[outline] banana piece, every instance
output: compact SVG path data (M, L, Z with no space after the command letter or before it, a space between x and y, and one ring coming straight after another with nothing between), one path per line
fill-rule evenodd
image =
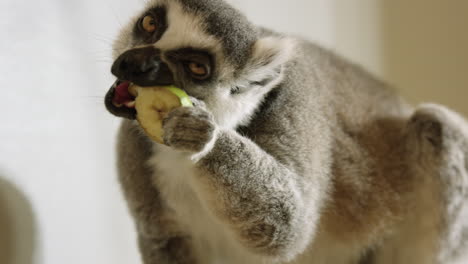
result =
M137 112L137 120L142 128L151 139L159 143L163 144L163 135L162 122L166 115L172 110L179 107L189 107L193 106L187 94L182 90L173 86L140 87L132 84L129 88L129 93L136 97L135 102L135 108Z

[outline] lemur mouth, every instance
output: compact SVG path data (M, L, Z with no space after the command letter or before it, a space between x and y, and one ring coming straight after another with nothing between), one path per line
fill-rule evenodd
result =
M107 93L105 97L105 104L108 111L116 116L125 118L133 120L136 119L135 100L135 96L131 95L128 89L132 83L128 81L117 79L115 83L111 87Z

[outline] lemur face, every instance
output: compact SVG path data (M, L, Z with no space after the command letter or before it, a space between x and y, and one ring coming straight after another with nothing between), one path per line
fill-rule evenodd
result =
M226 113L235 114L235 108L245 108L242 102L250 91L257 86L272 83L280 75L283 58L280 48L283 41L276 39L261 40L259 31L249 23L244 16L221 0L154 0L149 2L145 10L134 18L121 32L114 45L114 61L111 71L118 79L106 96L106 105L109 111L118 116L134 119L136 114L133 108L116 106L113 102L115 88L119 85L127 85L131 82L141 86L174 85L184 90L191 96L204 102L221 125L232 126L238 125L244 117L239 116L228 118ZM219 113L222 107L223 114Z

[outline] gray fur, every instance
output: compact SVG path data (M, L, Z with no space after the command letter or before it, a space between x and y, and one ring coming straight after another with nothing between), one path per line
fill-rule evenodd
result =
M233 64L240 68L244 66L251 54L250 48L255 41L257 37L256 29L250 24L245 16L235 9L223 1L215 0L206 0L202 1L196 0L177 0L185 7L188 12L194 13L198 16L203 17L203 20L206 24L206 32L221 40L226 54Z
M424 155L425 163L418 169L428 177L432 177L440 186L440 205L441 211L439 227L441 232L437 246L440 250L437 255L439 263L451 263L462 257L467 257L468 249L468 173L467 165L468 149L468 126L464 119L456 113L442 106L436 105L424 105L417 109L410 122L410 127L418 132L421 148L418 149L420 156Z
M183 87L188 93L204 102L193 108L179 108L170 113L164 122L165 146L150 142L134 122L124 121L119 138L119 174L125 196L136 223L144 263L319 263L376 263L449 263L466 251L467 227L465 218L467 195L468 124L462 118L444 107L424 106L415 109L407 104L388 87L362 69L315 45L299 39L295 40L294 55L283 61L283 49L278 49L267 42L258 45L267 36L281 43L283 36L262 29L252 40L250 24L221 1L178 0L186 9L202 17L206 23L208 32L224 43L223 53L214 56L243 61L235 66L240 75L218 74L224 78L214 80L210 87L187 85ZM232 36L227 34L225 26L237 24ZM217 63L217 71L227 71L228 65ZM237 92L225 95L234 86L244 87ZM269 80L266 86L258 84L263 80ZM244 35L247 42L239 41ZM256 107L247 111L250 104ZM233 17L241 17L240 23Z

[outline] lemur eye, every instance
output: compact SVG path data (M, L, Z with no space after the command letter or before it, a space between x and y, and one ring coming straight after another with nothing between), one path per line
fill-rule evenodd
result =
M141 23L141 27L148 33L152 33L157 29L156 22L155 18L154 17L150 15L147 15L142 19Z
M188 62L187 67L194 77L198 79L204 79L208 77L209 73L209 71L206 65L200 63L194 62Z

